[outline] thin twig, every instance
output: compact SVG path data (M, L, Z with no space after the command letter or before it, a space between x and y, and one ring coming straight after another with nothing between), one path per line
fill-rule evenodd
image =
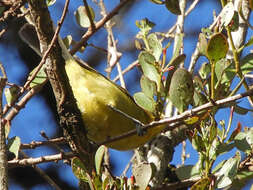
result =
M133 155L128 163L125 168L121 175L122 176L126 176L127 171L129 170L130 166L136 155L134 153Z
M32 165L32 166L35 170L36 171L41 175L39 176L42 176L53 188L57 190L61 190L61 188L55 183L53 179L48 176L44 171L37 166L36 165ZM28 157L24 152L20 151L20 152L25 158L29 158Z
M122 74L122 70L120 65L119 62L120 57L121 59L122 54L117 51L117 47L112 30L112 27L113 25L110 19L105 25L108 35L107 39L108 43L108 55L107 59L108 57L107 63L108 61L108 68L105 70L108 71L108 76L111 76L110 75L111 71L115 64L117 65L118 73L119 73L120 83L123 88L126 88L125 82ZM106 9L103 0L100 0L99 6L100 4L101 12L102 16L106 17L107 13L106 14Z
M133 64L128 65L128 67L122 71L122 75L123 75L134 68L136 66L139 64L139 61L137 60L132 63ZM120 79L120 76L118 75L111 81L115 82Z
M24 86L21 90L17 96L17 99L22 96L24 92L28 89L30 84L36 76L38 72L39 72L41 68L45 63L48 56L53 46L57 39L62 25L66 15L69 4L69 0L66 0L62 15L54 34L54 35L50 44L44 54L39 64L33 74L29 77L28 81L24 84ZM21 108L23 108L26 103L34 94L40 90L40 88L34 88L30 90L29 90L25 96L17 103L17 107L16 105L10 112L13 114L8 113L8 116L5 117L5 119L10 121L18 112ZM4 109L4 113L2 114L6 114L8 112L10 107L7 104ZM27 99L23 98L26 97Z
M57 144L62 144L66 143L66 141L64 137L59 137L61 138L50 139L46 141L32 141L31 143L27 144L23 143L25 144L21 144L20 148L23 149L34 149L40 146L48 145Z
M83 45L87 43L88 39L98 30L102 27L103 27L105 23L111 19L112 17L116 15L121 8L125 6L127 2L133 1L131 0L122 0L111 12L107 14L107 16L103 18L95 24L95 30L88 29L88 31L84 34L79 42L74 45L70 51L71 56L72 55L76 53Z
M188 118L198 114L201 111L205 110L209 110L217 106L220 106L234 102L242 98L253 95L253 89L249 90L249 91L239 94L213 102L210 102L200 106L186 111L179 115L173 117L167 118L162 119L158 121L154 121L142 127L143 130L147 130L154 127L167 124L167 125L179 122L181 121L181 122ZM98 145L101 145L117 141L130 136L137 134L137 130L135 129L136 130L132 130L119 136L114 137L105 141L102 142ZM179 126L176 125L175 127L169 127L165 129L167 130L172 130Z
M54 35L47 49L43 55L41 60L39 64L36 68L34 72L29 78L29 80L25 83L24 88L25 89L27 89L32 81L36 76L42 67L45 63L48 56L49 56L50 52L57 40L61 27L63 23L68 9L69 3L70 0L66 0L65 3L62 15L59 22L57 23L57 27L55 31Z
M6 151L7 153L6 146L6 141L5 128L5 124L2 122L3 118L2 101L3 91L6 84L7 78L7 76L4 68L1 62L0 63L0 68L2 75L3 76L0 76L0 115L0 189L3 190L7 190L8 188L8 175L7 156Z
M8 166L10 167L27 166L38 164L49 162L56 162L65 159L70 159L74 157L76 155L72 152L69 152L65 153L61 153L53 155L42 156L37 158L32 158L16 159L9 161L8 162Z

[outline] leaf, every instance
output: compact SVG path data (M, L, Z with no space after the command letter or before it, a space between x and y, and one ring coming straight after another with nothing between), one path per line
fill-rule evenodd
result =
M158 39L156 35L157 34L151 33L147 38L149 46L152 52L152 55L155 57L156 61L157 62L158 62L162 53L162 45L160 41Z
M101 167L103 160L105 152L106 147L103 145L101 145L97 150L95 156L95 162L96 172L99 176L100 175Z
M217 148L217 155L220 155L228 152L234 148L235 146L235 144L233 143L228 144L224 143L220 143L218 147Z
M181 54L177 56L173 56L173 57L170 61L168 65L170 66L174 66L175 68L179 68L178 67L180 63L181 65L182 61L183 63L186 57L186 55L185 54Z
M21 140L20 137L16 136L8 140L7 149L15 155L16 159L18 158L20 148L21 144Z
M197 152L201 152L205 151L205 148L203 140L198 134L197 131L197 129L194 129L194 134L191 141L193 147Z
M166 67L171 66L173 66L174 67L172 71L169 72L166 80L165 92L168 92L169 90L170 85L171 83L171 79L176 69L177 68L178 68L181 63L183 63L186 57L186 55L185 54L181 54L177 56L175 56L171 59L169 63Z
M56 0L46 0L46 3L48 7L53 5L54 3L55 5Z
M251 36L251 38L246 42L245 47L247 47L253 45L253 36Z
M165 0L165 4L167 9L172 13L177 15L181 15L181 12L179 4L179 0Z
M152 81L156 82L157 86L160 86L160 76L156 67L155 66L155 57L151 54L145 51L142 51L139 55L138 59L141 66L143 72L145 76L151 80Z
M181 113L186 110L189 104L193 102L194 89L193 84L192 76L187 70L183 68L178 68L174 73L172 77L169 92L169 98L174 106L178 109L179 112Z
M75 14L75 17L77 22L81 27L86 28L90 27L91 24L89 19L88 14L86 11L86 8L83 6L79 6L77 10L76 10L74 14ZM94 22L95 17L95 13L93 9L91 8L93 7L88 6L90 14L91 14L91 18Z
M193 104L195 107L200 106L208 102L208 101L205 95L201 93L194 91L193 102Z
M249 144L253 150L253 128L250 128L246 133L246 139Z
M216 138L212 141L212 145L209 152L209 159L211 160L215 160L217 158L218 154L217 153L218 147L220 143L218 139Z
M71 160L71 162L72 170L74 174L79 180L84 180L82 181L88 182L89 180L88 181L87 171L84 165L79 158L75 157Z
M226 26L228 26L231 22L233 18L235 10L234 11L234 6L232 2L230 2L226 4L222 10L220 14L221 19L220 23L221 22L220 24Z
M134 99L139 106L146 110L150 112L155 113L156 109L154 100L148 97L142 92L137 92L139 93L135 93L133 97L134 97Z
M217 181L217 188L222 188L226 187L231 184L237 173L238 168L240 160L240 156L238 153L237 156L233 157L226 161L222 168L218 171L217 176L218 174Z
M152 99L153 99L154 95L157 94L156 83L147 78L146 76L142 75L140 82L141 88L143 93L148 97Z
M212 35L210 40L208 42L207 51L207 55L210 60L210 61L215 63L219 60L225 57L227 53L228 49L228 45L227 38L221 33L217 33L213 35Z
M30 84L30 87L33 88L39 87L44 84L47 80L47 76L45 71L46 65L44 64L39 71L35 77ZM31 71L29 75L28 80L30 80L30 78L37 69L37 67L35 68Z
M138 167L133 168L133 174L135 178L136 182L137 186L138 184L139 190L146 190L146 188L148 185L153 173L153 170L151 164L147 163L143 163L143 164L136 166Z
M174 50L175 48L174 52L173 57L172 59L173 59L178 56L179 56L180 50L182 47L183 38L184 34L182 33L176 35L178 35L178 40L176 42Z
M238 114L242 115L246 115L249 111L252 112L253 112L253 109L249 109L241 107L242 106L235 105L234 107L234 111Z
M250 152L252 150L251 145L247 140L248 135L247 134L246 132L241 132L237 134L234 139L235 145L238 149L244 152Z
M199 74L202 79L207 79L211 71L211 65L209 63L205 62L201 65L201 66L199 70Z
M18 97L19 89L17 86L12 86L8 88L3 89L5 90L4 91L5 96L8 106L11 106L14 102L15 101L16 101Z
M227 160L223 160L218 164L216 166L212 171L212 173L215 173L220 170L226 161Z
M212 181L212 178L210 177L205 177L201 179L195 183L194 184L190 189L191 190L205 190L210 189L209 187Z
M228 67L230 66L230 62L229 61L225 59L222 59L218 61L215 65L215 72L218 82L219 80L223 81L220 83L222 84L226 82L230 82L228 80L224 80L228 78L225 76L225 72Z
M251 53L242 58L241 63L241 70L243 74L246 74L253 71L253 53Z
M199 171L196 169L194 165L183 165L185 166L181 166L175 169L177 170L175 171L177 176L180 180L183 180L198 176L200 175Z
M199 36L199 44L198 48L200 52L202 55L206 55L207 49L207 41L205 35L202 33L200 33Z
M142 36L146 36L149 32L155 25L154 23L150 21L146 18L144 19L143 19L139 21L137 19L136 24L136 26L140 29L140 33Z
M68 50L68 48L69 48L73 41L72 36L71 35L67 35L63 40L63 42Z
M238 12L235 11L232 19L228 26L232 32L234 32L238 30L239 26L239 16Z

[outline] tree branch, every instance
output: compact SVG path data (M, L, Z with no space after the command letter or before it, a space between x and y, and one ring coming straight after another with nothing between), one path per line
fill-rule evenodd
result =
M95 24L95 28L93 29L89 28L87 32L83 35L80 41L74 45L70 51L70 54L73 55L84 45L85 45L90 37L102 27L103 27L105 23L111 19L112 17L116 15L121 8L125 6L128 2L133 1L131 0L122 0L114 9L103 18Z
M7 78L5 71L1 63L0 64L0 69L2 73L3 77L0 77L0 189L2 190L6 190L8 189L8 185L7 162L7 158L6 143L5 126L3 122L2 102L2 97L4 88L6 84Z
M77 155L72 152L69 152L65 153L61 153L53 155L43 156L36 158L32 158L16 159L9 161L8 162L8 166L11 167L25 166L29 166L43 163L50 162L56 162L65 159L70 159Z

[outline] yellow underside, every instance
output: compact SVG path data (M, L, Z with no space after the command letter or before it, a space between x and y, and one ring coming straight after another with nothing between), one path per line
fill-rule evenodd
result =
M77 104L81 112L84 123L88 133L87 135L89 139L97 143L102 142L111 137L122 135L124 133L136 128L134 122L116 111L112 110L108 105L109 105L146 124L152 121L152 117L148 113L138 106L128 94L128 93L115 84L110 81L103 76L92 69L83 67L76 63L73 59L69 59L66 63L66 71L75 97L77 101ZM156 127L150 130L143 136L134 135L118 141L107 144L108 147L120 150L126 150L133 149L142 145L148 141L163 129L162 125L161 127Z

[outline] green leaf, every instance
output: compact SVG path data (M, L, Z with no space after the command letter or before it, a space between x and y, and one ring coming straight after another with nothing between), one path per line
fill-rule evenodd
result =
M158 62L162 53L162 45L160 41L158 39L156 35L157 34L151 33L147 38L149 46L151 50L153 56L155 57L156 61L157 62Z
M155 65L155 57L151 54L145 51L142 51L139 55L138 59L141 66L143 72L146 77L148 78L152 81L156 82L157 86L160 86L160 76L158 71Z
M227 160L223 160L218 164L216 166L212 171L213 174L220 170L223 166L226 161Z
M178 40L176 42L174 49L175 49L174 52L172 60L178 56L179 56L180 50L182 47L183 39L184 35L185 34L181 33L176 35L178 35Z
M221 18L220 24L226 26L228 26L231 22L233 18L235 12L233 3L231 2L230 2L226 4L222 10L220 14Z
M68 48L69 48L73 41L72 36L71 35L67 35L63 40L63 42L68 50Z
M248 135L247 134L246 132L241 132L237 134L234 139L235 145L238 149L244 152L250 152L252 149L250 144L247 140Z
M210 61L214 62L215 63L219 60L225 57L227 53L228 49L228 45L227 38L221 33L217 33L213 35L212 35L210 40L208 42L207 51L207 55Z
M208 102L208 101L205 95L196 91L194 91L193 102L193 104L195 107L200 106Z
M253 150L253 128L250 128L246 133L246 139L248 143L251 147Z
M172 66L174 67L172 71L169 71L168 75L166 79L166 83L165 87L164 92L168 92L167 93L169 92L169 88L171 83L171 79L176 69L177 68L178 68L181 63L183 63L186 57L186 55L185 54L181 54L177 56L174 56L170 61L166 67L167 68L169 67L167 66ZM166 95L167 97L167 94Z
M75 17L78 24L82 27L86 28L90 27L91 24L89 19L88 14L86 11L86 8L83 6L79 6L77 10L76 10L74 14L75 14ZM89 11L91 15L92 20L94 21L95 17L95 13L93 9L91 8L93 7L88 6L89 10Z
M136 49L140 50L144 50L143 49L142 45L140 41L136 39L135 41L135 45Z
M207 79L211 71L211 65L209 63L205 62L201 65L201 66L199 70L199 74L202 79Z
M46 0L46 3L48 7L53 5L54 3L55 5L56 0Z
M148 97L142 92L139 92L133 95L134 99L139 106L148 111L154 113L156 112L156 108L154 100Z
M144 19L143 19L139 21L137 19L136 24L136 26L140 29L140 33L142 36L146 36L149 32L155 25L154 23L150 21L146 18Z
M192 76L187 70L183 68L178 68L174 73L172 77L169 92L169 98L174 106L178 109L179 112L181 113L186 110L189 104L193 102L194 89L193 84Z
M45 71L46 65L44 64L39 71L35 77L30 84L30 87L33 88L39 87L44 84L47 80L47 76ZM29 75L28 80L30 80L30 78L37 69L37 67L34 69L33 69Z
M95 162L96 172L99 176L100 175L101 167L103 160L105 152L106 147L103 145L101 145L97 150L95 156Z
M21 144L21 140L20 137L16 136L8 140L7 149L15 155L15 156L17 160L18 156Z
M82 181L88 182L89 180L87 175L87 171L84 165L79 158L75 157L71 160L71 162L72 170L74 174L79 180L84 180Z
M217 154L220 155L228 152L234 148L235 146L235 144L233 143L228 144L224 143L220 143L217 148Z
M245 47L247 47L253 45L253 36L251 36L251 38L246 42Z
M253 53L251 53L247 55L243 58L242 57L241 64L241 70L243 74L246 74L253 71Z
M232 19L228 26L232 32L234 32L238 30L239 26L239 16L238 12L235 11Z
M173 67L178 68L179 64L183 63L186 57L186 55L185 54L181 54L177 56L173 56L168 65L171 66L175 66Z
M237 173L238 168L240 160L240 156L238 152L237 154L238 155L226 161L222 168L217 172L218 177L217 180L217 188L222 188L226 187L231 184L235 177Z
M195 183L190 189L191 190L205 190L209 189L210 185L212 181L212 177L206 177L202 178Z
M157 93L156 87L156 83L147 78L146 76L142 75L140 82L141 88L143 93L148 97L152 99L153 99L154 95L158 94Z
M179 4L179 0L165 0L165 4L167 9L172 13L177 15L181 15L181 12Z
M135 178L136 182L137 186L138 184L139 190L146 190L146 188L148 185L151 178L153 174L153 170L151 164L147 163L141 163L143 164L136 166L138 167L133 168L133 174Z
M177 168L175 172L176 172L177 177L181 180L183 180L198 176L200 175L199 171L196 169L194 165L183 165L185 166L181 166Z
M226 78L225 73L226 69L230 66L230 62L229 61L225 59L222 59L218 61L215 66L215 72L218 82L219 80L223 82L220 83L222 84L226 82L230 82L227 80L226 81L227 77Z
M15 101L16 101L18 97L19 89L17 86L12 86L8 88L6 88L5 87L4 92L6 100L8 105L11 106L14 102Z
M194 129L194 137L193 135L192 140L191 142L193 147L197 152L201 152L205 151L205 147L202 137L199 136L196 129L195 131Z
M246 115L249 111L252 112L253 112L253 109L249 109L241 107L242 106L235 105L234 107L234 111L238 114L242 115Z
M199 46L198 47L199 51L202 55L206 55L207 49L207 41L205 35L202 33L200 33L199 36Z

